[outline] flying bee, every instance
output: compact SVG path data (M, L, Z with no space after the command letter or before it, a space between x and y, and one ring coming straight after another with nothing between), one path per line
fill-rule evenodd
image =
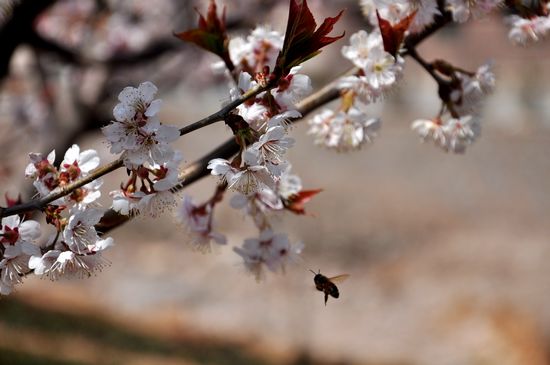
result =
M310 269L310 270L314 275L314 282L317 290L324 292L325 300L325 307L327 302L329 295L335 298L339 298L339 291L334 282L340 282L348 278L351 275L347 274L339 275L334 277L328 278L320 273L320 269L318 273L317 273Z

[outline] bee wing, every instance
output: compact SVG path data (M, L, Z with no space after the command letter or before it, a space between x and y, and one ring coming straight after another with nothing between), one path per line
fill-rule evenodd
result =
M343 274L334 277L328 278L328 280L334 283L338 283L342 282L351 276L348 274Z

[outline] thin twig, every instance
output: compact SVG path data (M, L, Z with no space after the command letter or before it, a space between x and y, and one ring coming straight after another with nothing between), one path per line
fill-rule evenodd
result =
M230 102L217 112L209 116L198 121L181 128L180 130L180 136L184 135L224 119L226 115L235 108L249 99L259 94L272 88L272 85L268 85L263 87L259 87L249 90L243 94L237 99Z

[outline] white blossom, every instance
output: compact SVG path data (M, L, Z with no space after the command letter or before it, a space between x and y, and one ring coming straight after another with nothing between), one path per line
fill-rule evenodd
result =
M38 177L39 171L37 168L37 164L39 164L44 161L52 166L55 160L55 150L52 150L45 159L40 153L29 153L29 157L31 161L27 166L25 170L25 177L35 179Z
M28 262L31 256L40 254L40 248L34 243L40 236L40 226L38 222L30 220L22 222L18 215L6 217L1 220L0 235L0 245L2 245L0 260L0 295L7 295L11 293L15 285L21 283L23 276L29 272Z
M295 103L310 93L312 89L311 80L308 75L298 74L302 67L300 66L294 66L284 79L279 82L279 87L274 90L274 97L279 107L280 112L297 109Z
M103 211L95 208L88 208L88 209L76 211L69 218L68 223L62 234L64 241L70 249L76 253L80 254L88 251L89 247L95 245L99 238L94 226L98 223L103 215Z
M20 241L12 245L5 246L3 257L0 261L0 294L5 295L10 294L16 284L22 283L23 276L30 271L28 264L30 256L36 255L40 253L39 247L32 243L25 241Z
M475 74L471 76L464 73L457 73L457 77L461 82L461 87L451 94L451 98L454 104L455 110L458 114L463 115L475 113L478 113L487 95L493 92L495 85L495 76L492 70L492 62L487 62L487 63L479 67Z
M315 136L315 143L326 147L332 149L343 152L358 149L366 143L372 142L381 124L380 119L372 118L368 118L366 114L358 108L352 106L347 112L339 111L336 113L328 109L317 115L308 122L310 126L308 133Z
M91 149L80 152L80 147L74 143L66 152L62 161L60 171L66 171L73 166L77 167L84 176L92 170L99 166L100 162L100 159L97 151Z
M145 214L153 218L156 218L163 214L166 210L170 210L178 205L176 199L171 191L167 190L168 191L161 191L149 193L147 194L143 192L139 191L132 195L134 198L138 198L139 200L136 208L140 213Z
M283 36L278 32L273 30L268 26L257 26L245 40L239 37L231 38L228 46L231 59L234 64L238 67L250 69L253 72L260 72L264 66L269 66L272 71L279 52L283 45Z
M178 128L161 124L157 116L161 103L159 99L153 100L157 90L156 86L150 82L143 82L138 88L126 87L119 95L120 103L116 105L113 111L116 120L101 130L111 145L111 152L117 154L123 152L125 166L131 169L145 163L156 164L162 164L173 157L174 152L168 144L179 137Z
M266 166L260 165L256 154L246 149L242 155L243 162L241 167L238 169L230 165L229 161L222 159L214 159L209 162L207 168L211 170L211 175L219 176L228 183L228 188L239 192L246 195L253 194L266 187L271 188L274 186L274 180Z
M444 131L447 136L447 143L446 148L455 153L464 153L467 146L473 142L480 133L480 127L478 119L470 115L467 115L462 117L450 119L443 127Z
M430 140L445 151L450 151L454 153L464 153L467 146L473 142L480 133L480 125L478 119L471 115L466 115L459 118L451 118L443 122L440 117L433 120L417 120L412 123L412 129L417 132L423 141Z
M550 16L536 16L529 19L523 18L517 15L511 15L506 18L511 27L508 36L512 43L519 45L525 45L536 42L545 37L550 30Z
M276 176L280 176L284 170L285 165L285 161L283 157L288 148L293 147L295 140L286 136L286 131L282 126L269 127L266 132L260 137L258 142L254 143L248 150L258 155L260 159L272 175Z
M372 50L383 48L382 38L379 31L371 32L370 34L363 30L361 30L350 37L350 46L342 46L342 55L346 58L353 62L355 66L364 69L366 66Z
M422 119L416 120L412 123L411 128L413 130L420 136L423 142L427 140L431 140L438 146L444 148L447 144L447 137L442 127L444 125L439 117L434 120L426 119Z

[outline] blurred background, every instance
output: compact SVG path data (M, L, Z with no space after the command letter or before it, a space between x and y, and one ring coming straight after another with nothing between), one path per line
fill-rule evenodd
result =
M314 146L304 121L291 130L297 143L288 156L306 189L324 189L308 206L309 216L277 218L277 228L306 244L302 262L258 284L244 272L240 259L230 248L257 234L251 223L224 203L215 211L219 230L228 235L229 244L206 256L190 250L185 233L168 214L157 220L138 218L111 232L117 245L105 254L112 264L89 279L53 281L29 277L16 293L0 299L0 364L347 364L390 365L542 365L550 363L550 80L550 45L547 41L528 48L515 48L507 41L507 27L498 16L439 31L418 49L427 60L441 58L472 71L491 57L496 62L497 88L485 107L482 137L462 155L447 154L429 144L421 144L409 125L415 119L433 117L439 109L435 83L409 59L401 85L382 103L368 107L372 114L383 118L381 134L374 144L356 153L339 154ZM208 1L144 0L2 0L0 8L0 184L2 194L32 196L31 184L23 179L28 153L57 150L59 159L72 143L98 150L104 163L113 160L98 128L108 123L120 89L149 80L160 86L158 96L164 101L160 120L180 127L216 111L228 96L227 81L213 75L209 65L217 59L175 39L171 33L196 26L195 6L205 12ZM346 30L346 38L331 46L304 67L316 90L351 66L340 55L340 47L348 42L349 36L366 25L355 1L308 1L318 21L348 8L335 33ZM284 33L287 1L227 0L228 27L232 34L246 35L255 24L269 24ZM176 143L190 163L230 137L230 130L220 123L185 136ZM324 305L308 268L332 276L348 272L352 276L340 286L341 297ZM209 176L185 190L198 201L210 196L217 180ZM121 170L105 178L105 192L116 188L126 176ZM104 192L104 205L111 203Z

